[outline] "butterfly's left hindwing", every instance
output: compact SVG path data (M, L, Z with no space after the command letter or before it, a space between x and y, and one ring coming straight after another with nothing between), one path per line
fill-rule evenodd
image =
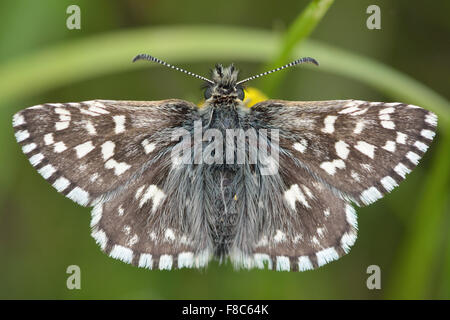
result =
M213 251L203 242L198 241L199 236L207 237L206 233L195 237L185 231L178 214L178 210L170 209L178 199L171 197L173 190L167 190L166 178L169 173L171 164L167 159L162 158L154 163L151 168L145 171L141 175L129 183L127 189L109 201L97 204L92 211L92 235L103 251L112 257L143 268L165 270L181 268L205 267L210 259Z

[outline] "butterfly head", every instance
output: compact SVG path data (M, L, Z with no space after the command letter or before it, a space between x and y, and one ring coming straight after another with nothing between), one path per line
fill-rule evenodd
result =
M213 100L227 98L243 100L245 96L243 86L239 84L237 84L237 80L239 71L235 68L233 64L228 67L224 67L218 63L212 71L212 82L206 82L206 88L204 94L206 100L213 99Z

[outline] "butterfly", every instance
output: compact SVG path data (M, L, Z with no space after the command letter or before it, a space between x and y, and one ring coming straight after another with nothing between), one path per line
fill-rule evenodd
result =
M357 100L301 101L267 100L248 108L244 104L245 96L244 83L264 75L302 63L319 64L313 58L303 58L276 69L238 81L238 70L233 66L215 65L211 80L172 65L146 54L140 54L132 61L149 60L188 74L205 82L205 104L201 107L185 100L134 101L96 100L72 103L48 103L34 106L18 112L12 117L15 136L33 167L59 192L82 206L92 207L91 234L102 250L112 257L137 266L152 269L203 268L212 260L229 261L237 268L265 268L282 271L304 271L322 266L348 253L357 239L357 218L354 207L369 205L394 189L417 164L431 143L437 126L437 115L419 107L403 103L370 102Z

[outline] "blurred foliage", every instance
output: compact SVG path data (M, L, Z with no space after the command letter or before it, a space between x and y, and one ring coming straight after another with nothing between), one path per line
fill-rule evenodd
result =
M288 1L275 5L272 0L215 2L213 11L209 1L203 0L184 4L172 1L75 1L81 7L82 30L66 29L66 9L73 1L51 1L8 0L0 2L0 142L3 150L0 154L0 253L3 258L0 267L0 298L64 298L209 299L404 298L450 298L449 177L450 155L448 85L450 42L449 1L337 1L329 7L332 1ZM55 192L32 168L14 141L11 120L13 112L43 102L81 101L97 98L129 100L154 100L176 97L198 102L202 95L197 81L151 64L131 64L131 57L140 52L147 52L203 75L215 63L235 62L246 76L257 73L263 64L274 65L279 61L305 55L317 58L322 65L318 68L305 66L287 71L273 80L271 97L295 100L358 99L377 101L396 100L418 104L439 114L439 132L435 142L419 165L402 185L389 195L371 206L359 209L359 238L349 255L318 270L301 273L280 273L256 270L235 272L229 264L223 266L213 263L205 271L185 270L168 272L139 269L104 256L90 236L89 209L82 208ZM82 274L82 289L71 291L66 288L66 267L72 264L80 265ZM377 3L381 8L382 30L366 29L366 7ZM382 290L368 290L366 268L372 264L380 265L382 272ZM313 39L297 44L311 34Z

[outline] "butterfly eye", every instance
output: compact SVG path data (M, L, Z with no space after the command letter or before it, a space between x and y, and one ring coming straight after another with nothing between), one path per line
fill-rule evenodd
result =
M244 100L245 95L244 90L242 87L238 87L237 90L237 95L238 99L243 100Z
M205 91L204 94L205 99L209 99L212 95L212 88L209 86L208 86Z

